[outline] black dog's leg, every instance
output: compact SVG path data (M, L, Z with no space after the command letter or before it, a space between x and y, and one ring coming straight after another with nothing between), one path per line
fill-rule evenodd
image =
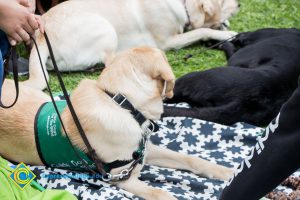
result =
M218 49L223 50L225 54L227 60L229 60L229 59L236 51L237 50L234 44L230 42L226 42L224 43L220 45L219 45Z
M196 118L197 116L197 115L194 111L193 109L189 108L184 108L174 107L164 106L164 111L162 115L162 117L176 117L174 116L183 117L189 117Z
M180 117L188 117L195 118L218 123L226 125L231 125L240 120L233 117L232 113L237 111L237 106L233 103L231 103L226 105L215 107L209 107L199 108L195 107L189 108L184 108L174 107L164 106L164 112L161 117L169 117L173 116Z

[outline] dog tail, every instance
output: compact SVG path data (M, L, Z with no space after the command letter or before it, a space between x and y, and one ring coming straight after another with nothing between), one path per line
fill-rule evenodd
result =
M46 64L49 57L49 51L44 37L42 33L38 33L36 38L37 48L34 45L31 51L29 61L29 80L24 82L26 85L37 89L42 90L46 88L46 83L44 79L43 70L45 71L45 75L47 79L48 80L49 80L49 76L47 71L46 68ZM38 48L39 52L38 54L37 49Z

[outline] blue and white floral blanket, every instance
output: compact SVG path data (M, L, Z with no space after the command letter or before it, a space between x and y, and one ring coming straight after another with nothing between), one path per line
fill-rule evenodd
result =
M167 117L158 122L160 127L159 131L153 134L150 139L155 144L177 151L200 157L225 166L237 168L239 164L255 144L257 138L264 130L264 129L241 123L238 123L233 126L226 126L197 119L178 117ZM184 200L217 200L221 192L224 185L223 181L204 178L186 171L178 170L146 165L141 172L140 179L154 187L160 188L171 193L179 199ZM80 199L87 200L94 200L105 199L110 200L141 199L133 194L94 178L89 177L85 174L80 174L64 170L35 166L30 167L37 176L38 182L47 189L63 189L67 190L75 195Z

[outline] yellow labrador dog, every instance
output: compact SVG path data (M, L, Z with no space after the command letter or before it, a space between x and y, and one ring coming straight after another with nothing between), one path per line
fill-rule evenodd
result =
M118 51L138 46L146 46L155 47L164 50L182 48L198 41L211 39L220 40L225 40L235 35L235 32L223 30L216 30L211 28L218 28L231 16L237 11L239 6L236 0L121 0L71 0L62 3L54 7L42 16L45 23L45 28L54 49L58 65L61 71L71 71L82 70L101 62L106 63L106 60L113 54ZM46 86L44 82L36 50L33 48L30 57L30 80L25 84L38 89L44 89ZM43 35L38 32L36 34L38 46L40 47L43 64L47 63L48 69L54 69L48 59L49 55ZM188 29L188 32L184 32L184 28Z
M146 47L141 47L128 50L117 55L107 63L107 66L101 74L98 80L83 80L72 93L71 100L87 137L99 158L105 163L110 163L116 160L129 160L129 163L112 169L110 173L114 175L119 174L122 170L127 169L132 165L133 153L138 148L143 137L144 129L137 121L129 110L123 108L121 103L117 104L109 94L123 94L133 106L137 110L145 117L146 121L159 119L163 111L162 97L173 97L174 75L162 50ZM20 96L16 105L10 109L0 109L0 155L15 162L23 162L35 165L43 165L35 139L34 123L36 114L43 103L50 101L49 97L41 91L23 85L20 89ZM134 168L128 180L114 182L119 187L147 199L176 199L168 193L151 187L138 179L139 173L144 163L165 167L187 170L206 177L228 180L232 174L231 169L209 162L200 158L179 153L156 146L148 142L144 150L143 159ZM69 109L62 110L62 120L74 146L86 152L87 148L82 141L70 113ZM13 82L5 81L2 91L14 91ZM14 99L12 94L4 93L3 99L4 103L9 103ZM55 155L59 156L65 152L60 152Z

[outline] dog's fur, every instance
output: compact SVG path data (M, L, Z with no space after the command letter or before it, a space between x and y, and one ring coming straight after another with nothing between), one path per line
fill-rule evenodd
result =
M130 160L133 153L137 148L142 137L142 129L129 111L122 108L113 101L105 92L124 94L132 104L148 119L159 119L163 111L162 94L169 98L173 96L175 78L166 58L161 50L149 48L135 48L120 54L110 61L97 81L89 80L83 80L72 93L71 100L89 141L99 157L105 162L111 162L115 160ZM34 134L34 119L37 111L41 104L51 99L41 91L21 85L19 100L12 109L0 109L0 155L12 161L38 165L43 165L37 153ZM188 170L199 175L226 180L230 178L232 171L225 167L217 165L196 157L182 154L155 146L149 142L146 148L145 158L147 163L160 166ZM115 183L121 188L147 199L176 199L166 192L151 187L142 182L138 178L142 165L138 165L128 180ZM75 126L68 108L61 113L64 124L73 144L86 152L86 149ZM4 82L3 91L13 91L13 82L8 80ZM4 93L3 100L5 104L13 101L12 95ZM130 165L112 170L113 174L118 173L124 168Z
M176 81L174 92L174 98L167 102L187 102L191 105L191 109L184 109L167 107L163 116L182 116L193 117L229 125L241 121L260 126L267 125L278 113L282 105L291 95L294 90L297 86L297 80L300 73L300 31L296 29L263 29L254 32L242 33L238 35L236 39L222 47L225 51L228 58L228 66L216 68L201 72L194 72L186 75L180 78Z
M62 3L52 8L46 13L42 17L45 24L45 28L53 47L58 65L61 71L71 71L82 70L101 62L106 63L115 52L137 46L144 46L156 47L163 50L175 48L182 48L200 40L214 39L217 40L225 40L237 34L231 31L224 31L211 29L210 27L218 28L224 22L237 11L239 6L236 0L186 0L186 6L190 17L191 27L191 31L184 33L185 24L188 23L188 19L183 0L122 0L121 2L117 0L71 0ZM29 64L29 71L30 77L26 84L37 89L45 89L45 85L37 53L35 47L31 52ZM49 54L43 34L36 32L37 43L41 52L43 65L48 67L48 69L53 69L51 61L49 59Z

